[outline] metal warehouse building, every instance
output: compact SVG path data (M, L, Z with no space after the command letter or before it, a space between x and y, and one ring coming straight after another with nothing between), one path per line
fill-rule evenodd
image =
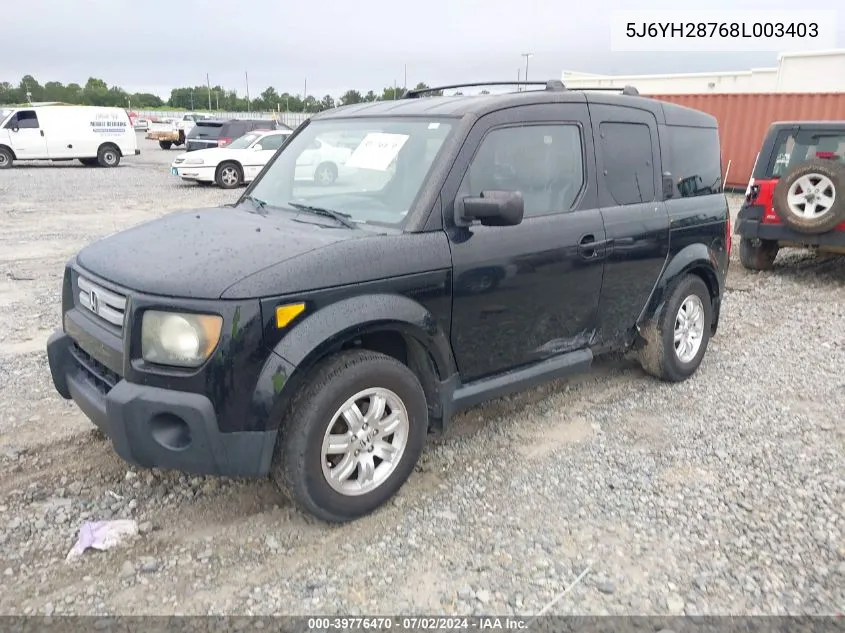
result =
M730 166L726 182L727 187L744 189L750 177L756 156L769 125L774 121L795 120L845 120L845 49L832 51L780 54L777 68L766 68L735 72L627 76L608 76L569 71L563 71L562 82L573 88L601 87L614 88L634 85L641 94L705 111L717 118L721 131L723 172Z

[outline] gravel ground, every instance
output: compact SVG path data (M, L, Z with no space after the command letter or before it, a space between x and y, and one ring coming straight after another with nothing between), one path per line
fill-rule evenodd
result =
M53 392L43 347L48 335L59 323L62 263L86 243L175 209L231 202L238 193L180 184L167 173L170 153L142 140L142 154L115 170L62 166L25 166L0 173L0 614L258 614L537 613L587 568L589 572L549 612L560 614L827 614L845 610L845 456L841 413L845 405L843 355L845 257L825 259L801 252L784 252L771 273L749 274L732 261L721 327L697 376L675 387L652 380L630 361L604 361L584 377L558 382L469 411L428 447L418 469L394 501L370 517L342 527L320 524L279 500L269 482L181 476L177 473L129 469L77 409ZM86 553L76 564L63 561L83 520L135 518L142 534L116 550Z

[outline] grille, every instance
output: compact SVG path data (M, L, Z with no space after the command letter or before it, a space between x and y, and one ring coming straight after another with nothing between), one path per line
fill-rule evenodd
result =
M76 344L70 346L70 352L81 372L85 377L98 391L104 395L108 393L120 380L120 376L109 369L88 354Z
M90 313L116 327L122 329L123 325L126 305L126 297L103 288L80 276L77 281L79 292L79 305Z

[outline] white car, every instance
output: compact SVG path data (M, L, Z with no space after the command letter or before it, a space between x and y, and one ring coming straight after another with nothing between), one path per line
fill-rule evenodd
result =
M253 180L291 133L287 130L281 131L251 132L235 140L226 147L203 149L181 154L175 158L171 166L171 173L185 181L203 183L214 183L225 189L232 189Z
M224 147L199 150L183 153L176 157L171 166L171 173L184 181L202 183L214 183L225 189L233 189L254 179L292 132L291 130L252 131ZM319 185L329 185L336 181L344 164L351 154L351 150L330 145L318 139L301 154L296 163L296 179L312 181Z

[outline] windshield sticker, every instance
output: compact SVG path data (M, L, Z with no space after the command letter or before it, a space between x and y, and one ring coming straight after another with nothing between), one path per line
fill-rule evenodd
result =
M428 128L429 130L438 129L440 125L440 123L438 122L431 122L430 124L429 122Z
M386 171L394 160L409 137L408 135L387 133L369 133L356 148L346 162L346 166L363 169Z

